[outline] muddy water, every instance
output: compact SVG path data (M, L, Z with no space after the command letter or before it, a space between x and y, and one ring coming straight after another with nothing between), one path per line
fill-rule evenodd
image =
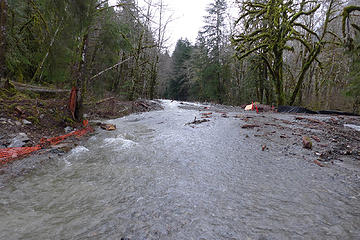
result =
M101 132L65 156L50 160L40 168L10 182L0 188L0 239L210 239L360 239L360 201L359 188L346 182L347 176L343 174L339 180L339 173L333 168L320 168L295 155L291 156L280 153L283 146L271 145L271 151L261 151L261 144L253 137L244 137L246 130L240 128L239 119L215 117L209 122L192 127L184 124L199 116L199 111L179 109L179 103L164 101L165 110L130 116L109 122L117 124L118 129L113 132Z

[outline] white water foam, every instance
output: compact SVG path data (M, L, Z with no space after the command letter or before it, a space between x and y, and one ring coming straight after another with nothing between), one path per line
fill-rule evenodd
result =
M72 163L67 160L69 159L73 159L78 157L82 154L90 151L90 150L83 146L77 146L77 147L71 150L68 156L67 155L64 159L66 166L68 166L68 167L72 165Z
M121 136L121 137L112 138L108 138L104 139L104 145L107 146L121 146L123 148L130 148L137 144L137 143L131 140L125 138Z
M81 146L77 146L77 147L71 150L71 154L77 155L85 152L89 152L89 149L85 148L87 147Z
M360 126L351 124L344 124L345 127L348 127L354 129L358 131L360 131Z

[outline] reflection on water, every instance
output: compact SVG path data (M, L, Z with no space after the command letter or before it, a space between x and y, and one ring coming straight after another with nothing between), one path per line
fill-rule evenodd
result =
M251 138L245 138L237 119L231 118L219 118L192 128L184 125L199 115L198 111L179 109L177 102L164 101L165 110L129 116L121 119L108 121L117 125L117 130L113 132L100 132L85 144L74 149L66 155L23 177L15 179L0 190L0 239L165 239L360 239L360 202L359 189L335 179L336 171L330 168L321 169L295 157L290 158L279 153L282 146L272 146L273 151L263 152L254 150L259 149L259 143Z

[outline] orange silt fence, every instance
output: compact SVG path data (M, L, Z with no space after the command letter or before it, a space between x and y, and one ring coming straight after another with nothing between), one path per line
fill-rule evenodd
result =
M69 133L64 135L47 139L45 138L41 139L39 144L33 147L22 147L8 148L0 149L0 167L5 164L9 163L15 160L28 155L37 151L41 149L43 149L50 145L56 145L60 143L66 139L72 136L79 137L83 136L88 133L94 131L90 126L86 124L86 127L82 129L75 131Z
M30 154L41 149L41 147L42 146L38 145L34 147L20 147L10 148L0 149L0 166L13 161L14 160L19 158Z

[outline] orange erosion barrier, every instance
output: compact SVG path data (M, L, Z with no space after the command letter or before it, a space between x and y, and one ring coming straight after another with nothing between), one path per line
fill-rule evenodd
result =
M252 102L251 106L251 110L254 111L256 108L256 112L259 113L258 107L256 102ZM254 106L255 104L255 108L254 110Z
M85 127L82 129L75 131L69 133L64 135L47 139L45 138L41 139L39 144L33 147L22 147L8 148L0 149L0 167L5 164L9 163L15 160L28 155L41 149L47 148L49 146L58 144L71 136L80 137L90 132L93 132L93 130L88 124L87 120L83 120L85 121L83 123Z
M76 105L77 91L76 87L72 87L72 88L69 101L69 109L72 114L73 119L75 119L75 113Z

